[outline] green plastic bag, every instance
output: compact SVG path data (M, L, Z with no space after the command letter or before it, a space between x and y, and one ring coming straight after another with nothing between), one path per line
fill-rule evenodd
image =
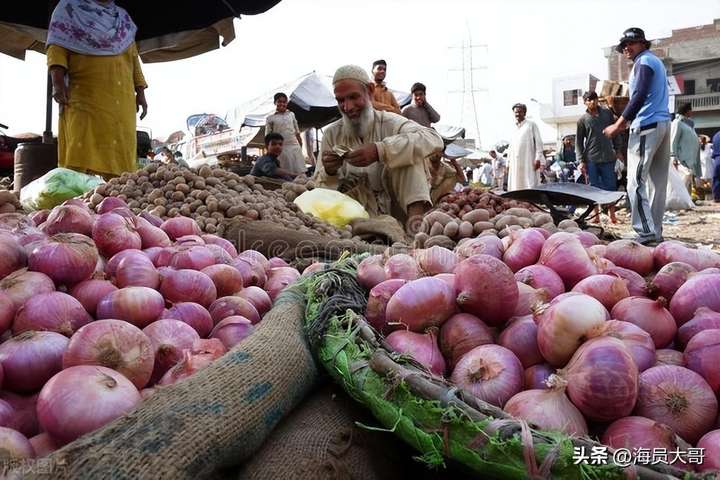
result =
M369 218L368 213L361 204L352 198L338 191L320 188L316 188L302 194L295 199L294 203L305 213L310 214L323 220L337 227L341 228L345 226L353 220L360 218Z
M55 168L41 177L31 182L21 189L20 196L20 201L24 208L32 210L50 209L69 199L82 195L105 182L101 177L89 175L64 168Z

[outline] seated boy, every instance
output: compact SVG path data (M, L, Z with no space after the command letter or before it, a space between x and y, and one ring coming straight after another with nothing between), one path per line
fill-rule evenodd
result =
M264 140L266 145L267 153L256 160L250 173L251 175L259 177L267 177L287 180L291 180L295 177L292 173L279 167L279 162L278 158L282 152L283 146L283 136L278 133L271 133L266 135Z

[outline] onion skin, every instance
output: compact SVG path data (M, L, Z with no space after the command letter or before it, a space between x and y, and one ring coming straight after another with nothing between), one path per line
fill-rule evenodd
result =
M584 436L588 434L587 424L583 416L567 397L564 388L555 388L551 389L539 389L523 391L516 394L505 404L504 410L512 416L525 420L530 426L543 431L556 431L575 436Z
M435 278L445 281L450 287L454 289L455 281L455 274L444 273L443 274L439 274L434 276L434 278Z
M27 256L23 247L13 238L9 236L0 236L0 281L12 273L26 266L27 262Z
M7 427L0 427L0 449L3 453L3 457L5 462L16 460L31 459L35 457L35 452L30 442L22 433ZM7 465L4 469L8 469Z
M71 285L90 278L94 272L98 259L98 252L92 240L84 235L71 233L67 234L58 234L51 237L50 241L36 248L29 256L29 270L38 271L47 275L56 283Z
M41 433L28 439L32 446L35 453L35 458L40 458L44 457L48 455L59 448L59 447L46 432Z
M19 393L28 393L37 391L56 373L62 369L62 357L68 346L69 340L64 336L56 332L28 331L7 340L0 345L0 362L3 368L3 389Z
M638 416L630 416L617 420L609 425L602 437L602 443L615 449L627 448L631 450L636 448L649 449L662 449L666 451L677 450L679 446L673 429L666 425L644 417Z
M64 353L62 364L64 369L79 365L97 365L109 368L123 375L134 384L136 388L141 389L147 384L153 371L154 361L154 352L150 339L137 327L127 322L120 320L98 320L78 330L71 338L67 349Z
M462 356L474 348L482 345L494 343L493 335L489 327L478 318L472 315L464 313L460 313L452 316L441 326L439 337L439 348L447 361L450 369L453 369Z
M118 266L124 259L132 257L134 258L138 258L142 256L146 256L143 251L135 249L128 249L117 253L110 258L105 265L104 272L107 278L114 279L116 275Z
M85 434L95 430L132 410L141 400L139 392L131 382L119 373L101 366L75 366L62 371L55 375L42 389L37 404L38 418L43 429L58 443L66 444Z
M541 265L530 265L517 271L514 276L517 281L525 284L537 289L544 289L548 295L550 301L566 291L563 281L555 271L548 267Z
M436 245L424 250L419 250L415 252L415 258L420 268L426 276L431 276L446 273L452 273L459 262L458 256L451 250Z
M629 297L622 300L615 305L611 312L612 318L635 324L650 334L653 339L656 348L662 348L670 343L673 339L677 331L675 320L668 310L664 308L664 299L655 300L639 297Z
M675 241L666 241L659 244L654 250L655 267L659 269L667 264L671 262L683 262L690 265L699 271L707 268L720 267L720 256L710 250L702 249L691 249L681 242Z
M597 245L600 241L596 235L591 232L587 231L581 231L579 232L575 232L574 234L585 248L588 249L593 246Z
M133 286L146 287L154 289L158 288L160 284L160 275L150 259L143 255L139 256L133 256L125 258L119 263L116 272L115 282L118 287L123 288Z
M207 308L217 299L217 290L211 278L202 272L186 269L181 269L171 273L161 281L160 290L165 300L172 303L187 302L195 302Z
M158 319L163 312L165 304L165 301L160 293L147 287L127 287L110 293L101 299L97 307L97 319L114 319L125 320L141 329Z
M720 313L711 310L706 307L700 307L695 313L692 319L688 322L684 324L678 329L677 336L677 340L683 349L696 334L702 331L712 329L720 329Z
M300 273L295 269L291 267L279 267L277 268L273 268L269 270L267 280L264 287L271 299L274 301L283 290L293 283L300 277Z
M406 254L397 254L386 260L384 268L387 279L397 279L414 280L420 278L422 274L416 260L412 257Z
M227 251L226 252L220 245L205 245L205 248L212 253L216 264L221 264L228 265L232 266L234 260Z
M446 363L439 349L435 333L431 330L424 334L401 330L390 333L386 338L386 341L393 351L408 355L423 366L429 371L436 375L444 375L446 368Z
M600 301L608 311L612 310L614 305L621 300L630 296L626 281L617 277L608 275L599 274L597 275L592 275L578 282L572 290L574 292L584 293Z
M720 274L709 274L705 275L695 275L690 278L677 290L670 303L670 312L679 326L681 326L692 318L698 308L703 306L715 311L720 311Z
M535 319L538 325L538 346L543 358L550 364L556 367L561 367L565 365L584 341L592 330L605 324L607 311L600 302L587 295L578 293L572 295L556 297L551 304L535 314Z
M562 232L558 232L549 237L543 246L538 264L547 266L554 270L562 279L568 289L572 288L576 283L585 278L597 273L597 268L593 263L585 249L577 238L573 234Z
M476 255L489 255L502 261L504 250L503 242L498 237L493 235L494 236L487 236L470 239L457 246L455 251L461 261Z
M127 203L120 198L112 196L108 196L103 199L96 207L96 211L98 214L102 214L110 212L116 208L126 208L128 207Z
M198 225L193 219L186 217L179 216L177 217L171 218L165 221L160 227L169 237L173 241L185 235L201 235L202 231Z
M688 343L684 353L684 357L687 368L701 375L717 395L720 391L720 362L720 329L711 329L702 331L696 334Z
M546 363L542 363L531 366L525 369L524 374L524 390L542 389L546 389L550 388L546 382L556 371L552 366Z
M674 366L657 366L644 371L639 378L639 394L635 414L646 417L669 426L683 439L693 444L697 442L701 436L712 428L716 420L718 409L718 402L711 388L700 375L686 368Z
M203 246L194 245L192 246L183 246L177 247L170 260L169 266L176 269L182 269L201 270L208 266L215 264L215 256L207 247Z
M111 282L106 280L89 279L77 284L68 292L81 303L85 309L90 315L95 316L98 303L108 294L119 289Z
M617 240L608 244L604 257L613 262L616 266L629 269L636 272L641 275L647 275L652 272L654 264L653 249L645 246L633 240Z
M225 318L233 316L240 316L249 320L254 324L260 323L261 318L256 308L247 300L243 298L235 296L226 296L218 299L209 306L209 311L215 325Z
M640 373L656 364L656 351L654 343L650 335L639 327L631 323L615 320L609 320L589 333L589 338L593 338L605 336L615 338L622 341L635 362Z
M720 470L720 430L714 430L707 433L698 441L697 446L705 452L704 460L702 465L698 467L698 471L703 472L715 470Z
M515 317L530 315L532 315L535 310L549 301L549 296L546 290L542 289L536 289L526 284L516 281L519 293L518 298L518 302L514 314Z
M387 325L386 314L387 304L396 291L409 281L402 279L390 279L382 282L373 287L370 291L366 309L365 316L371 326L381 333L386 333L393 329Z
M223 248L233 259L239 255L234 245L229 241L223 238L216 235L210 234L206 234L201 236L207 245L217 245Z
M656 349L656 362L654 366L658 366L667 365L685 367L685 361L683 353L675 350L669 349Z
M483 345L475 348L466 354L459 360L450 377L452 382L457 386L472 393L478 398L501 408L508 400L522 389L524 377L522 365L515 355L510 350L498 345Z
M144 218L140 217L135 217L133 220L138 233L141 237L142 249L145 249L153 247L169 247L172 243L167 234L160 228L154 225Z
M193 302L181 302L175 304L168 309L164 311L160 318L163 319L172 319L179 320L193 327L200 337L204 338L209 335L214 325L210 313L203 306Z
M143 333L150 339L154 355L154 368L149 382L146 386L152 386L171 368L183 358L183 350L192 348L194 342L200 338L196 331L191 327L185 323L178 320L166 319L162 319L154 322L143 329Z
M214 360L206 355L197 355L193 354L188 350L183 350L183 359L166 372L163 376L157 383L157 385L171 385L188 377L208 366Z
M162 226L163 221L161 218L146 211L141 211L139 215L139 217L140 217L146 220L152 225L156 227L160 227L161 224Z
M611 266L611 267L600 270L602 274L614 276L626 281L626 285L630 296L647 296L650 288L644 278L634 271L624 268L616 266Z
M510 236L512 243L508 246L503 255L503 260L510 268L514 273L525 267L535 264L538 260L545 240L545 238L539 231L529 229L512 232Z
M93 217L88 209L72 205L65 205L54 207L49 214L47 220L43 223L42 228L47 235L53 235L61 233L75 233L90 236L92 233L93 221Z
M634 360L621 341L614 338L601 337L589 340L580 347L567 366L557 374L567 381L567 392L570 399L587 419L606 422L627 416L632 412L638 398L638 370Z
M537 336L538 329L531 315L522 317L518 317L511 320L499 336L497 343L513 352L520 361L524 369L536 364L542 363L544 360L539 350L537 341L538 335Z
M99 216L93 225L92 238L101 254L107 258L109 258L123 250L132 249L140 249L142 245L141 237L137 232L131 221L115 213L106 213Z
M233 261L232 266L234 267L240 272L243 277L243 283L245 287L254 286L263 287L267 279L267 275L262 263L251 256L246 256L246 252L240 255Z
M15 335L32 330L53 331L69 337L78 329L93 320L79 301L71 296L61 292L53 292L38 295L30 299L21 307L17 311L12 330Z
M253 323L245 317L239 316L231 316L223 319L213 328L210 337L221 341L225 347L229 350L253 333L254 329Z
M269 268L269 260L262 253L255 250L246 250L242 252L237 256L246 259L254 263L259 264L263 271L268 270Z
M431 277L424 277L410 282L400 287L390 299L387 305L386 314L387 323L401 323L414 332L424 332L427 328L441 325L456 312L455 297L453 289L444 281Z
M0 398L12 407L13 411L11 422L6 426L18 431L27 437L31 437L38 434L40 431L36 410L36 404L39 393L26 396L16 394L9 391L4 390L0 392Z
M662 267L654 277L652 281L648 284L648 290L653 298L663 297L669 301L680 287L684 284L691 275L697 272L695 268L688 264L683 262L671 262Z
M235 296L238 296L247 300L255 307L261 317L265 315L272 307L272 300L268 294L261 288L254 286L249 286L237 292Z
M477 316L491 326L500 326L512 316L517 306L519 293L516 281L511 270L502 261L487 255L476 255L461 262L456 268L455 289L457 293L457 303L462 311Z
M243 289L243 277L237 269L229 265L217 264L203 268L201 271L207 275L214 282L217 292L217 296L220 297L231 295Z
M47 220L51 210L45 209L39 210L31 214L30 218L36 227L38 227Z
M15 314L16 309L15 305L13 301L4 291L0 290L0 336L6 331L11 328L12 324Z

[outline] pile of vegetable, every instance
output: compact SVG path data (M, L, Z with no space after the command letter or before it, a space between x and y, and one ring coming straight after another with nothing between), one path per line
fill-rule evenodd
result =
M291 229L309 233L314 232L334 238L351 238L350 229L338 229L312 216L303 213L288 199L292 190L267 190L251 176L242 177L223 169L204 166L196 171L175 165L161 165L153 163L138 171L121 175L96 188L85 196L94 210L104 203L115 206L126 206L135 214L145 213L164 220L169 218L184 217L194 219L203 232L222 236L225 230L225 220L240 217L250 220L269 220ZM292 188L306 188L299 185Z
M98 204L96 213L80 200L70 200L48 212L37 212L31 217L11 213L0 216L0 447L11 458L40 457L128 412L158 388L178 382L207 366L249 335L283 289L299 277L299 272L278 258L268 259L254 250L238 253L230 242L212 234L203 234L197 222L182 215L162 221L150 215L136 216L127 206L113 207L121 199L109 197Z
M454 251L437 245L405 254L366 257L357 267L357 280L369 293L365 317L395 352L409 356L435 375L443 376L459 388L541 430L577 436L594 436L611 448L652 448L687 451L689 445L706 449L703 465L691 465L686 458L673 464L677 468L703 471L720 469L720 418L718 412L720 345L720 255L709 250L692 249L679 242L665 241L653 249L629 240L620 240L604 245L580 233L559 232L551 235L544 229L532 228L516 231L504 239L489 235L463 241Z

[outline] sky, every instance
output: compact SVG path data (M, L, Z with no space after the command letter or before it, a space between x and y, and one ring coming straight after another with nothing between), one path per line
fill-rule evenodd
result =
M530 118L539 119L539 105L531 99L550 104L553 78L586 72L602 79L608 75L602 48L616 44L624 29L634 25L644 29L648 38L668 37L672 30L710 23L720 16L720 0L694 0L685 3L674 0L466 0L364 0L358 3L339 0L284 0L263 15L245 16L235 21L236 39L226 47L190 59L142 66L150 88L145 92L149 105L148 116L138 125L150 128L154 137L163 139L174 130L185 130L185 119L192 113L211 112L223 116L230 109L310 71L330 75L341 65L353 63L370 68L373 59L384 58L388 63L387 84L394 89L407 91L416 80L427 85L427 99L442 116L440 123L465 126L469 137L478 137L484 149L510 137L514 128L511 107L516 101L528 104ZM0 122L10 126L10 132L43 132L45 113L45 55L29 52L25 62L0 54ZM466 94L453 93L463 89L462 44L478 46L465 49L465 64L469 66L471 50L475 90L474 107L470 92L469 70L464 71ZM546 126L540 129L546 142L555 140L554 130Z

